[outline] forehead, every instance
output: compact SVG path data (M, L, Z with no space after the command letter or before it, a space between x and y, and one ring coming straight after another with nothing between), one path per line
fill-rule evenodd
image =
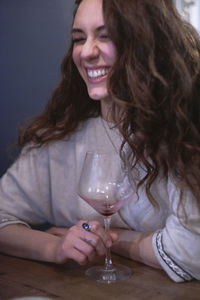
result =
M102 25L104 24L102 8L102 0L83 0L79 6L75 16L74 21L73 27L83 28L89 26L97 26Z

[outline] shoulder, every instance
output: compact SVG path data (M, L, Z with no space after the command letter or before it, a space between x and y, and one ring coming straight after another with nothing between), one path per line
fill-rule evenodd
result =
M48 153L54 149L63 145L69 144L74 142L75 141L77 137L79 137L92 134L94 130L95 129L100 126L99 117L95 117L97 118L90 118L80 123L76 130L72 133L68 135L66 135L63 139L52 141L48 143L41 146L38 145L34 143L30 143L23 147L19 157L27 155L30 156L40 155L44 156L48 155Z
M69 157L70 153L77 153L77 148L81 148L82 145L84 149L89 143L89 146L94 143L95 144L96 133L99 132L100 127L101 123L98 117L96 118L90 118L83 122L79 124L78 128L70 135L66 135L63 139L55 141L51 141L50 143L40 146L36 144L30 143L23 148L17 160L20 160L20 162L25 162L34 160L38 162L38 164L50 161L58 160L60 158Z

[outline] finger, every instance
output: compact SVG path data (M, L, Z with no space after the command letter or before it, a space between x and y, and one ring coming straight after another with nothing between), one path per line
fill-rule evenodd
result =
M113 241L111 237L109 232L106 232L104 228L99 222L95 221L92 221L89 223L91 227L90 231L94 233L100 237L101 237L101 238L103 242L105 247L107 248L112 246Z
M88 261L93 261L96 256L96 249L94 245L93 246L93 241L90 239L79 239L74 242L74 248L80 252L84 255L85 255Z
M118 235L116 232L110 231L109 233L113 243L117 241L119 236Z
M105 231L105 230L100 222L96 221L92 221L88 222L84 220L81 220L77 225L79 226L81 233L80 237L82 237L85 239L91 239L93 242L93 244L96 248L98 255L104 255L106 252L106 248L107 248L111 247L113 242L111 237L109 233ZM85 224L85 223L89 225L89 230L84 229L85 226L82 225ZM95 234L95 237L92 237L89 233L89 232Z
M96 232L98 229L103 228L101 224L97 221L92 221L82 220L78 222L77 225L80 228L82 228L87 231L91 231ZM88 225L89 227L87 230L86 227L83 225Z
M83 265L89 262L87 261L92 261L96 255L96 252L92 245L93 244L89 244L78 237L70 234L74 232L69 230L69 235L65 236L62 240L57 252L58 259L59 263L63 263L70 259L74 260L78 263L82 265Z
M100 256L105 255L106 251L106 246L105 248L104 242L101 236L102 235L103 237L103 234L99 233L100 228L102 228L102 231L105 235L105 232L102 227L102 226L99 222L93 221L91 225L91 230L95 229L96 233L83 229L82 224L87 223L89 223L87 221L83 220L81 221L80 221L74 226L70 228L68 234L68 238L69 240L73 240L73 246L77 248L79 251L83 251L87 254L90 261L93 260L94 255L98 254ZM82 242L79 243L80 240L84 241L90 241L90 248L82 248L83 245ZM75 239L78 237L78 240Z
M83 265L84 265L88 263L88 259L86 255L80 251L75 248L73 248L70 253L70 254L69 258L77 262L78 264Z
M95 249L97 254L101 256L106 254L106 248L104 244L103 240L98 234L88 231L83 230L80 237L84 240L86 241L90 241L90 245Z

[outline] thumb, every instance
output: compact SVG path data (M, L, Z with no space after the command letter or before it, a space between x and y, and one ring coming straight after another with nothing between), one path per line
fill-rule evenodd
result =
M118 234L116 232L110 231L110 236L112 240L112 242L116 242L118 239Z

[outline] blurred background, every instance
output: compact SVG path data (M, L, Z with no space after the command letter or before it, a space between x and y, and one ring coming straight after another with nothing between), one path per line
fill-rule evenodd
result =
M23 120L33 115L37 114L42 110L60 79L60 64L70 42L70 26L72 22L72 14L75 0L0 0L0 102L1 106L0 113L0 177L12 162L12 157L9 150L16 141L18 125ZM199 31L200 27L200 0L174 0L176 5L183 17L190 21Z
M174 0L176 6L179 11L183 17L184 18L188 21L200 32L200 1L198 0Z
M0 0L0 177L12 162L12 158L10 154L10 148L16 142L18 125L23 120L40 112L50 97L50 96L60 79L60 64L69 45L70 39L70 29L74 5L74 0Z

